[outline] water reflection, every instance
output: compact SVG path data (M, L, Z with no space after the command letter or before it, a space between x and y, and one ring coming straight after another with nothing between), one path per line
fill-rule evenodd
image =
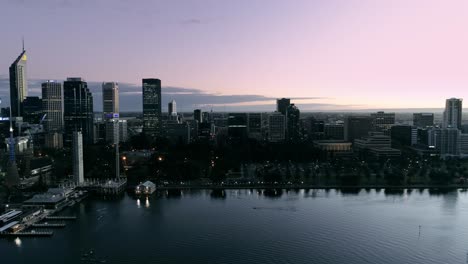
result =
M146 197L145 203L145 207L148 208L150 207L149 197Z
M360 193L361 189L362 188L341 188L343 189L338 189L342 194L346 196L347 195L358 195Z
M137 203L137 207L140 208L141 207L141 203L139 198L137 198L137 202L135 203Z
M213 189L210 194L210 197L213 199L222 199L222 200L226 199L226 193L224 189Z
M171 198L180 199L182 196L182 190L178 189L169 189L167 190L166 190L165 194L166 198Z
M22 242L20 238L18 236L14 241L14 242L17 247L21 247Z
M281 197L283 194L283 189L267 189L263 190L263 195L268 198L281 198Z
M447 194L457 192L457 189L453 188L432 188L434 189L429 189L429 194L432 196L446 195Z
M404 189L396 188L386 188L385 190L384 188L384 193L387 197L387 195L392 196L403 196L405 191Z

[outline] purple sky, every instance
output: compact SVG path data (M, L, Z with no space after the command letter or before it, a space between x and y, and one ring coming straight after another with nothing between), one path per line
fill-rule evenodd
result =
M80 76L91 82L118 81L126 86L121 108L125 110L138 110L141 77L159 77L165 86L181 88L175 97L185 96L180 107L187 111L202 104L212 105L222 110L222 106L244 105L246 109L255 109L259 105L272 104L275 97L311 98L294 101L304 110L356 109L373 108L424 108L443 107L445 98L464 97L468 92L468 0L396 0L386 1L364 0L281 0L195 0L139 1L109 0L0 0L0 80L7 79L8 67L21 50L21 39L24 34L28 54L28 73L31 80L30 90L37 92L40 79L64 79L68 76ZM190 96L202 94L207 102L196 101L190 102ZM6 101L7 93L3 84L0 96ZM169 101L172 93L168 90L165 101ZM96 83L93 91L100 91ZM238 95L229 100L227 95Z

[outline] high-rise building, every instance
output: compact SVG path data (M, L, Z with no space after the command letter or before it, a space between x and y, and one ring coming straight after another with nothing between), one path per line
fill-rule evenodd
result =
M79 78L67 78L63 85L64 91L63 93L64 97L64 131L65 129L64 137L64 143L69 146L71 145L74 131L82 131L83 142L86 144L94 144L94 126L93 99L92 94L88 88L87 84L83 79L78 77Z
M368 135L368 133L372 130L373 122L374 118L367 116L349 116L345 119L344 132L344 136L346 141L350 142L354 142L354 140Z
M203 123L203 117L201 109L195 109L194 112L194 120L198 121L198 123Z
M277 99L277 112L279 112L283 114L284 115L286 115L287 110L290 105L290 99L286 98L280 98L282 99Z
M423 128L432 127L434 124L434 114L432 113L414 113L413 116L413 125L419 128Z
M106 124L106 140L108 143L115 144L119 142L119 92L118 83L114 82L105 82L102 84L103 104L103 114L104 120Z
M7 174L5 180L5 182L6 186L10 188L18 185L20 182L19 174L17 165L16 160L16 155L15 148L16 143L15 139L13 135L13 127L12 120L10 120L10 129L9 127L10 136L7 142L9 157L7 167Z
M172 101L168 103L168 112L169 116L177 116L177 109L176 102L177 101L173 100Z
M373 120L373 125L375 130L379 131L383 131L388 129L393 125L395 124L395 113L386 113L382 111L380 111L375 113L371 113L370 115Z
M417 144L418 134L418 130L416 127L407 125L396 125L391 127L391 135L392 145L393 147L410 146Z
M247 113L229 113L228 118L228 136L231 140L238 141L244 141L247 137L247 131L248 117Z
M23 121L32 124L36 124L40 123L42 111L42 99L37 96L28 96L23 100L22 107L22 111Z
M468 155L468 134L466 134L462 133L461 135L460 133L460 154L464 155L464 156Z
M42 84L42 112L44 115L42 122L45 133L45 143L46 147L51 148L59 148L63 147L63 126L64 128L63 113L62 88L61 83L50 80Z
M27 56L23 46L23 51L11 65L9 69L10 85L10 96L11 116L14 117L22 116L22 103L26 98L28 94L27 75L26 76Z
M85 182L84 181L84 176L83 155L83 139L81 131L74 131L72 135L73 139L73 172L74 180L75 184L80 185Z
M286 116L279 112L271 113L268 117L268 140L271 142L283 142L286 138Z
M262 139L262 114L260 113L249 113L248 116L248 128L247 126L248 132L248 137L260 140Z
M326 139L337 140L343 140L344 138L344 125L342 124L325 124L324 127L324 135Z
M63 128L63 112L62 91L62 87L61 83L50 80L49 81L42 83L42 111L44 115L46 115L42 122L45 132L62 132Z
M119 119L119 141L122 142L127 142L128 140L128 125L127 120L125 120Z
M297 142L300 138L300 128L299 123L300 115L300 111L294 104L290 104L287 108L286 118L287 120L287 137L289 141Z
M309 139L314 140L320 140L324 139L324 135L325 121L323 120L319 120L312 116L305 120L305 126L307 130L309 137Z
M152 138L160 137L161 129L161 80L157 79L143 79L143 133Z
M117 118L114 119L110 119L105 122L105 134L106 142L110 143L111 144L116 144L121 141L119 139L120 132L120 128L119 119Z
M454 128L461 129L462 111L462 99L452 98L446 100L446 107L445 105L443 124L444 128Z
M102 88L103 110L103 114L104 120L107 120L115 118L119 116L119 90L118 83L114 82L106 82L102 83Z
M453 128L446 128L440 130L440 144L439 148L440 150L440 154L443 155L456 156L460 154L460 139L461 133L459 129Z

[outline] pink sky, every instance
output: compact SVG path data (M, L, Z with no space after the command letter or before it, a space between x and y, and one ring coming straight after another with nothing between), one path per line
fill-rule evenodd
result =
M6 75L10 63L18 53L21 36L25 34L29 56L29 74L31 78L62 79L68 76L80 76L93 81L111 80L139 84L142 77L159 77L165 85L195 88L214 94L256 94L271 97L323 97L324 99L303 102L332 104L337 108L404 108L443 107L445 98L454 97L465 97L468 93L468 0L437 1L433 0L323 0L263 1L253 0L223 1L214 0L172 1L139 1L137 7L130 1L84 1L79 5L72 1L46 0L39 5L36 1L26 0L21 3L7 0L0 10L0 24L13 26L1 28L0 75ZM10 22L14 20L19 21L15 26Z

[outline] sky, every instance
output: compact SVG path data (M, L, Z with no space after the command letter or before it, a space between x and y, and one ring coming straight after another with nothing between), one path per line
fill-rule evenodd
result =
M445 99L451 97L464 98L468 93L468 2L464 0L236 0L40 0L0 0L0 94L3 106L9 104L8 87L8 68L21 51L21 40L24 36L28 57L28 74L30 94L40 95L40 81L48 79L63 80L67 77L78 76L87 80L95 96L95 111L100 111L100 83L104 81L118 81L121 88L121 111L141 111L141 78L158 78L162 80L164 105L172 99L177 100L179 111L190 111L194 108L221 110L274 110L275 98L288 97L304 111L413 108L443 108Z

